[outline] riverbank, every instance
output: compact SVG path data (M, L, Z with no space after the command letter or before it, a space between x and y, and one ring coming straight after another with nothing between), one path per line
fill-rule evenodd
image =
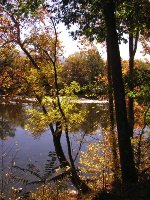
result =
M32 103L36 102L36 98L32 98L20 96L9 96L3 95L1 96L0 97L0 104L10 104L25 103Z
M10 97L6 96L2 95L4 96L0 96L0 104L10 104L25 103L35 103L37 101L36 98L32 98L20 96ZM74 101L73 99L74 104L75 103L83 104L87 103L85 104L89 103L88 104L94 103L99 104L104 104L109 103L108 100L103 100L103 99L101 100L94 98L78 97L80 98ZM61 100L64 97L60 97Z

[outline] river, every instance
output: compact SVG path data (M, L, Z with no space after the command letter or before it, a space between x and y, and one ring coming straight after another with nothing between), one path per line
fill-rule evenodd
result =
M54 147L50 130L48 129L43 132L39 134L34 134L30 131L25 130L26 116L25 111L28 107L33 105L24 104L20 103L16 104L1 104L0 107L0 169L2 173L0 177L1 184L0 188L4 190L9 186L7 185L14 186L17 188L21 186L20 181L13 180L13 183L9 175L13 171L13 175L20 177L22 173L17 170L12 171L13 165L18 166L22 168L26 168L28 167L36 169L42 174L44 170L44 166L49 158L47 157L54 151ZM102 137L103 129L107 128L108 124L108 105L106 101L100 102L92 100L87 101L83 100L77 103L79 110L84 109L87 111L85 116L84 121L71 129L70 134L70 139L72 148L73 156L80 155L78 152L85 151L88 144L94 142ZM61 141L64 151L67 155L66 141L64 133L61 139ZM78 164L79 157L76 158L76 164ZM7 179L5 176L8 176L8 181Z

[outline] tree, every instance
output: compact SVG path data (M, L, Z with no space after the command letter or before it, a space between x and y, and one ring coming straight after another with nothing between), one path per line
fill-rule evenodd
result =
M107 41L107 48L109 49L110 53L110 62L112 69L112 77L114 93L115 106L116 118L118 135L118 139L120 152L120 158L121 164L122 178L124 182L128 182L137 181L137 176L135 167L134 162L133 155L130 138L129 125L128 125L126 109L125 96L124 87L122 77L121 64L119 48L118 41L118 37L116 29L116 25L114 11L114 5L112 1L109 1L109 3L104 4L103 8L104 10L104 14L106 23Z
M110 64L112 69L111 74L112 78L114 95L115 105L115 109L117 126L118 136L120 155L122 178L123 182L132 182L137 181L137 174L134 163L133 153L131 145L130 136L129 123L128 125L125 97L124 87L122 77L121 65L118 34L117 34L115 4L112 0L105 1L101 0L102 1L61 1L61 11L63 12L58 14L63 16L63 20L68 26L71 23L79 23L79 34L84 34L91 39L95 38L99 40L99 41L103 40L107 37L107 51L109 48L110 54Z
M141 43L142 43L143 50L143 54L145 54L146 56L146 54L150 55L150 33L149 29L146 29L145 32L144 37L143 34L140 38Z
M110 126L109 131L111 133L110 136L111 149L112 153L112 158L114 173L114 183L117 183L119 180L119 167L117 151L117 140L115 130L115 122L114 109L114 105L113 100L114 102L113 90L112 75L111 58L110 54L110 50L107 46L107 73L108 87L108 91L109 107L109 122ZM108 43L108 41L106 38L106 42Z
M102 76L103 78L105 69L104 66L104 62L99 54L99 53L96 48L91 48L86 50L81 50L81 51L69 56L65 61L63 66L62 75L63 81L69 84L73 81L75 81L79 83L81 87L92 85L93 88L96 81L98 85L98 77L101 76Z
M125 1L121 4L119 5L117 9L118 13L117 17L120 22L122 25L123 32L128 34L129 38L129 73L130 80L129 84L129 88L131 92L133 91L134 83L133 84L134 76L134 60L137 49L137 45L139 40L139 36L142 35L146 35L146 30L149 29L149 24L150 14L149 16L150 3L148 0L144 0L140 1L140 4L138 0L133 0L131 1ZM134 121L134 98L130 96L129 95L128 102L128 118L130 127L131 137L133 137Z
M25 75L22 77L26 83L30 86L32 93L36 99L41 109L37 111L37 110L32 109L30 113L31 118L30 120L31 126L33 122L34 122L39 130L44 127L49 126L52 133L55 150L59 160L62 168L69 167L69 176L72 182L79 191L86 192L89 190L88 186L81 180L77 173L77 172L72 155L70 142L68 133L69 129L69 123L71 120L75 120L73 115L69 118L72 108L72 103L67 106L70 96L74 91L78 90L78 86L75 82L69 87L67 87L60 91L59 85L59 81L58 72L60 66L59 59L58 59L61 54L61 48L60 43L58 39L58 34L56 28L56 24L52 15L47 12L46 8L39 8L35 13L35 9L30 2L15 1L15 4L6 4L6 6L1 5L0 10L0 19L1 23L0 32L0 41L3 48L6 44L12 44L16 46L19 46L26 56L25 64ZM70 163L67 159L63 151L60 140L63 132L63 128L65 132L68 148L68 152ZM65 92L66 96L61 103L60 99L60 95Z
M27 93L27 87L25 83L23 81L21 77L23 76L24 72L23 62L23 58L19 53L14 47L13 45L6 45L5 47L0 50L0 76L0 87L1 93L6 95L6 97L9 93L9 96L14 96L17 94L23 94Z
M143 106L148 106L149 102L149 83L150 73L149 66L149 62L144 61L140 60L135 60L134 74L133 85L133 89L131 92L130 89L128 87L130 80L131 82L129 75L127 73L124 75L124 79L126 84L126 94L127 92L129 97L130 96L135 99L135 100L139 105L145 107ZM137 119L136 117L136 121L139 121L138 117ZM124 61L123 65L127 64Z

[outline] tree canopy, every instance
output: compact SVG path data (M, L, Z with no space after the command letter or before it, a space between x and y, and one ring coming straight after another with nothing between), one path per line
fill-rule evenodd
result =
M81 50L81 51L69 56L65 61L64 64L62 74L63 72L64 81L65 81L70 84L72 81L73 80L79 82L81 86L92 83L97 80L99 75L101 75L103 76L105 72L104 62L99 54L99 53L95 48L91 49L93 48L86 50Z

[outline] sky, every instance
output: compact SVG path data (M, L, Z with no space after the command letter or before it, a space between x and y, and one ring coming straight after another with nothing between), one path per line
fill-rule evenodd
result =
M63 24L61 24L58 26L58 30L61 32L59 37L62 43L62 45L64 48L64 56L65 58L74 53L80 51L80 47L81 49L82 47L78 42L73 40L71 36L69 36L69 32ZM129 56L128 46L128 42L127 44L121 44L120 46L120 50L121 58L124 60L128 60ZM142 46L139 42L138 45L137 51L135 57L135 59L141 59L143 60L148 59L150 62L150 55L148 56L149 55L144 56L142 52ZM103 48L101 44L96 44L96 46L103 59L106 60L107 58L106 49L104 46Z

